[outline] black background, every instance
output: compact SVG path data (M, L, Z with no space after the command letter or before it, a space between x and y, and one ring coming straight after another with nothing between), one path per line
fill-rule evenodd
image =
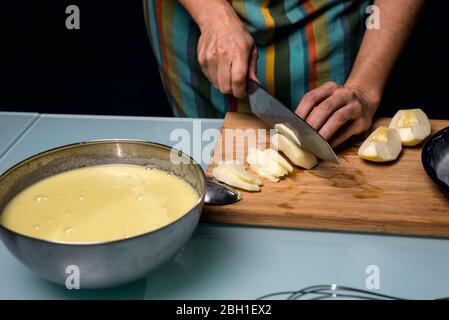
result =
M1 31L1 49L4 56L1 60L0 110L57 113L138 115L153 116L170 116L171 112L168 107L161 84L156 64L151 51L147 37L141 0L123 0L119 1L87 0L68 1L62 0L48 0L34 1L28 0L2 4L0 9L5 17ZM378 115L391 116L398 108L421 107L433 118L449 118L449 108L447 100L446 78L449 68L447 43L449 23L445 16L449 13L449 1L428 0L419 22L388 84ZM70 4L78 5L81 12L81 30L67 30L65 26L65 8Z

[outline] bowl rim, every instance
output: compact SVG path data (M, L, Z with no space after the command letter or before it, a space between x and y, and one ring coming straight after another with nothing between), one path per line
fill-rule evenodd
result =
M63 150L78 147L84 145L90 145L108 143L130 143L151 145L171 151L179 152L191 161L191 163L199 168L201 176L204 182L204 186L203 191L194 205L184 214L175 220L166 225L154 230L127 238L101 242L75 242L53 241L38 238L16 232L0 224L0 228L10 233L32 240L54 245L75 246L79 246L83 247L88 246L102 246L132 240L146 236L152 233L158 232L171 226L185 217L189 214L202 203L205 196L206 188L206 176L201 166L190 156L185 153L181 150L160 143L137 139L93 139L95 140L90 140L72 143L45 150L30 156L12 166L0 175L0 183L13 171L19 167L43 156Z
M430 159L429 151L439 139L446 135L449 137L449 127L446 127L433 134L431 138L426 142L422 150L421 155L421 160L424 168L427 174L433 181L436 184L445 192L449 195L449 185L440 179L437 174L435 170L429 163L429 157Z

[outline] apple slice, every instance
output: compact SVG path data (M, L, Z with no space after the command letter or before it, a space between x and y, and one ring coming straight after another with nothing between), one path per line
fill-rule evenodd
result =
M289 164L287 160L279 154L276 150L269 148L268 150L267 148L264 152L274 160L278 162L281 165L289 171L287 172L291 172L293 171L293 167Z
M283 157L284 162L291 168L286 168L279 162L281 158L274 155L275 150L266 152L251 147L248 154L247 161L250 165L251 169L260 176L276 182L282 177L289 173L289 169L293 169Z
M271 157L265 152L255 148L251 148L248 153L247 162L251 165L257 166L263 169L267 173L276 177L281 177L288 173L288 170L284 167L277 161Z
M402 145L407 146L414 146L418 144L428 137L431 133L431 125L429 120L426 114L420 109L410 109L406 110L399 110L392 119L390 123L389 127L397 130L399 134L401 139Z
M260 185L262 185L262 181L259 179L249 174L243 164L238 163L233 160L227 160L229 161L225 161L225 163L220 165L225 167L232 172L241 179L249 183Z
M230 167L225 165L218 165L212 170L212 174L217 180L234 187L249 191L255 192L260 191L260 185L256 183L252 183L245 180L241 178L236 174L234 170L230 169Z
M301 146L301 144L296 135L293 131L284 124L280 123L281 124L276 124L274 127L277 132L281 134L291 141L292 142L299 146Z
M281 178L270 174L261 167L254 164L250 164L250 167L252 171L253 171L260 176L267 179L268 180L275 183L279 182L280 179Z
M318 162L316 157L311 153L303 149L282 134L276 134L271 137L271 142L274 147L285 154L290 161L295 165L307 169L311 169L316 166Z
M397 130L395 129L383 127L379 127L366 139L359 149L358 154L360 158L371 161L376 162L386 162L396 160L400 153L402 149L401 140L400 136Z

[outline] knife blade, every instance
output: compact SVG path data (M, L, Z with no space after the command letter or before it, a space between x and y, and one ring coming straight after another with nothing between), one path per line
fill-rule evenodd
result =
M322 160L329 161L335 163L339 163L337 156L326 140L312 127L295 113L281 103L266 90L253 80L247 79L247 85L251 111L264 122L273 128L277 124L283 124L293 131L296 136L301 143L301 147L312 153Z

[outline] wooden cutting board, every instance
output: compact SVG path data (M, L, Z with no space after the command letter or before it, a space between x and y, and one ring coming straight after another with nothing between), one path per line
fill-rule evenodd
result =
M359 158L357 152L361 140L352 147L338 153L340 165L322 162L312 170L295 169L293 173L278 183L273 183L263 179L262 191L257 193L242 191L243 200L235 204L224 206L206 206L201 220L208 222L264 226L359 232L390 233L396 234L449 237L449 201L439 190L427 176L421 164L421 147L404 148L399 159L393 163L385 164L370 163ZM223 154L223 149L236 140L223 135L223 129L268 129L262 122L252 114L228 113L224 121L222 132L214 152L214 158L219 159ZM449 121L441 120L434 120L431 125L433 133L449 125ZM375 121L374 128L388 125L390 119L383 118ZM215 166L214 161L208 168L207 175L211 175L212 168ZM242 156L241 152L248 151L234 148L237 155ZM263 141L261 147L266 147Z

